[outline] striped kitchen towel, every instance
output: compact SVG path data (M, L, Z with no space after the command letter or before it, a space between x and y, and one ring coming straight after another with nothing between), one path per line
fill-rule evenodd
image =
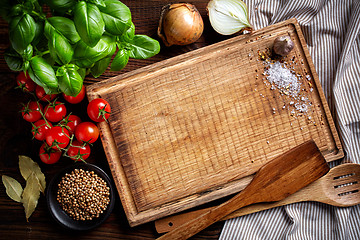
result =
M291 18L296 18L300 25L307 43L308 48L316 69L340 135L346 155L344 160L360 164L360 0L244 0L249 9L250 21L256 30ZM225 222L220 238L222 240L233 240L237 239L246 240L273 240L283 239L300 240L304 239L315 240L360 240L360 206L340 208L314 202L302 202L272 209L229 220Z

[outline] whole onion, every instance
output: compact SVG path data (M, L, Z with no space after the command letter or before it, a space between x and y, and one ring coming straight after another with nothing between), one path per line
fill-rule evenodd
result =
M158 35L162 40L166 46L177 45L185 45L190 44L198 40L202 34L204 26L202 18L200 14L194 5L187 3L177 3L175 4L168 4L162 8L158 30Z

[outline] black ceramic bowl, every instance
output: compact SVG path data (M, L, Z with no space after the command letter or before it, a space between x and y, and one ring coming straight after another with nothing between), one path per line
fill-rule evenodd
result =
M115 198L114 188L112 186L111 181L108 175L100 168L94 165L86 163L76 163L62 170L54 176L48 185L46 195L48 208L53 218L62 226L68 229L81 231L82 230L89 230L94 228L98 226L106 220L109 216L114 208ZM56 198L57 197L58 185L63 177L66 173L70 173L75 169L82 169L88 171L93 171L106 182L110 189L110 202L106 209L99 217L92 220L87 220L83 221L79 220L75 220L68 215L61 207L59 203Z

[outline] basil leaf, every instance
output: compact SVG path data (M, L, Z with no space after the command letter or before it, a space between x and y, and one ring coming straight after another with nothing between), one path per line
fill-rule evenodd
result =
M23 14L23 15L15 17L10 21L9 26L9 33L10 41L12 46L17 52L22 53L33 40L35 36L35 31L36 27L34 19L28 14Z
M75 5L77 1L75 0L45 0L46 4L53 10L56 12L64 14L65 13L70 9L72 9Z
M35 36L32 42L32 43L35 47L41 40L43 36L44 22L42 21L36 21L35 24Z
M92 3L98 6L99 8L99 6L104 7L106 7L106 5L104 1L105 0L87 0L87 2Z
M23 60L22 56L13 49L13 48L10 47L5 51L4 56L5 60L9 68L13 71L19 71L23 70L22 68L23 64Z
M106 70L110 63L112 57L110 56L111 57L106 57L96 62L92 68L90 70L91 74L96 78L103 74Z
M102 39L101 38L97 45L93 47L89 46L82 41L79 41L75 46L73 59L74 63L80 67L88 68L92 67L93 64L103 58L109 55L111 48L110 48L108 43Z
M96 5L82 1L81 1L76 4L74 11L74 21L76 29L80 36L83 42L84 42L91 47L93 47L97 44L105 30L105 25L101 13Z
M77 96L81 89L83 84L83 80L81 76L78 72L78 68L77 66L73 64L68 64L70 65L65 65L59 68L58 69L56 75L58 77L59 85L60 90L67 95L73 96Z
M79 68L78 71L79 74L84 81L85 78L87 73L87 69L85 68Z
M111 64L111 71L119 71L123 69L127 64L129 59L130 53L127 49L123 48L124 49L120 49L114 58Z
M130 41L127 45L130 49L130 56L131 58L140 59L145 59L153 56L160 52L160 45L158 41L149 37L145 35L135 35L131 42Z
M80 40L80 37L77 31L74 22L70 19L65 17L61 17L55 16L57 17L51 17L47 19L48 21L47 23L51 25L54 29L63 36L72 44L74 44Z
M23 51L22 56L24 60L30 60L33 55L33 48L31 44L29 44L27 48Z
M107 52L108 52L107 56L111 56L115 53L116 49L116 38L113 36L108 35L104 34L102 37L102 40L106 42L108 44L108 48Z
M129 29L120 36L119 40L122 42L131 42L135 35L135 26L132 22L131 25Z
M105 0L106 6L107 7L99 7L100 12L101 11L105 24L105 30L110 33L114 35L122 35L126 30L130 28L132 23L131 18L131 13L129 8L124 4L117 0Z
M44 31L44 33L46 37L49 41L49 48L51 56L60 64L66 64L70 62L74 53L74 51L72 47L66 38L62 35L47 21L46 20Z
M62 61L59 57L57 53L57 51L53 45L49 41L48 44L48 49L50 53L50 58L51 56L50 62L46 59L47 62L50 63L50 65L54 65L52 64L51 63L56 63L60 65L62 65Z
M31 78L34 82L41 86L45 88L47 88L53 93L59 92L58 91L58 81L56 77L55 73L52 67L45 59L40 56L36 56L31 59L30 64L28 71Z
M8 15L9 17L13 17L21 15L24 13L24 5L22 4L17 4L13 6L9 11Z

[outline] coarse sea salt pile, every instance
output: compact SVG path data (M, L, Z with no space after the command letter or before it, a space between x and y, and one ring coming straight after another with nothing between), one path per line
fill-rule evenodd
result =
M278 61L274 63L269 65L269 68L264 72L267 76L266 78L272 86L272 89L277 88L283 93L287 95L289 95L294 98L297 98L301 89L301 84L298 80L295 74L294 74L288 69L279 62Z
M301 89L301 83L296 75L283 64L278 61L268 64L268 66L264 72L266 76L266 80L271 84L271 90L278 89L281 94L287 95L293 98L294 101L290 101L289 105L295 109L290 113L294 115L294 110L300 113L306 113L308 110L311 103L308 98L300 95Z

